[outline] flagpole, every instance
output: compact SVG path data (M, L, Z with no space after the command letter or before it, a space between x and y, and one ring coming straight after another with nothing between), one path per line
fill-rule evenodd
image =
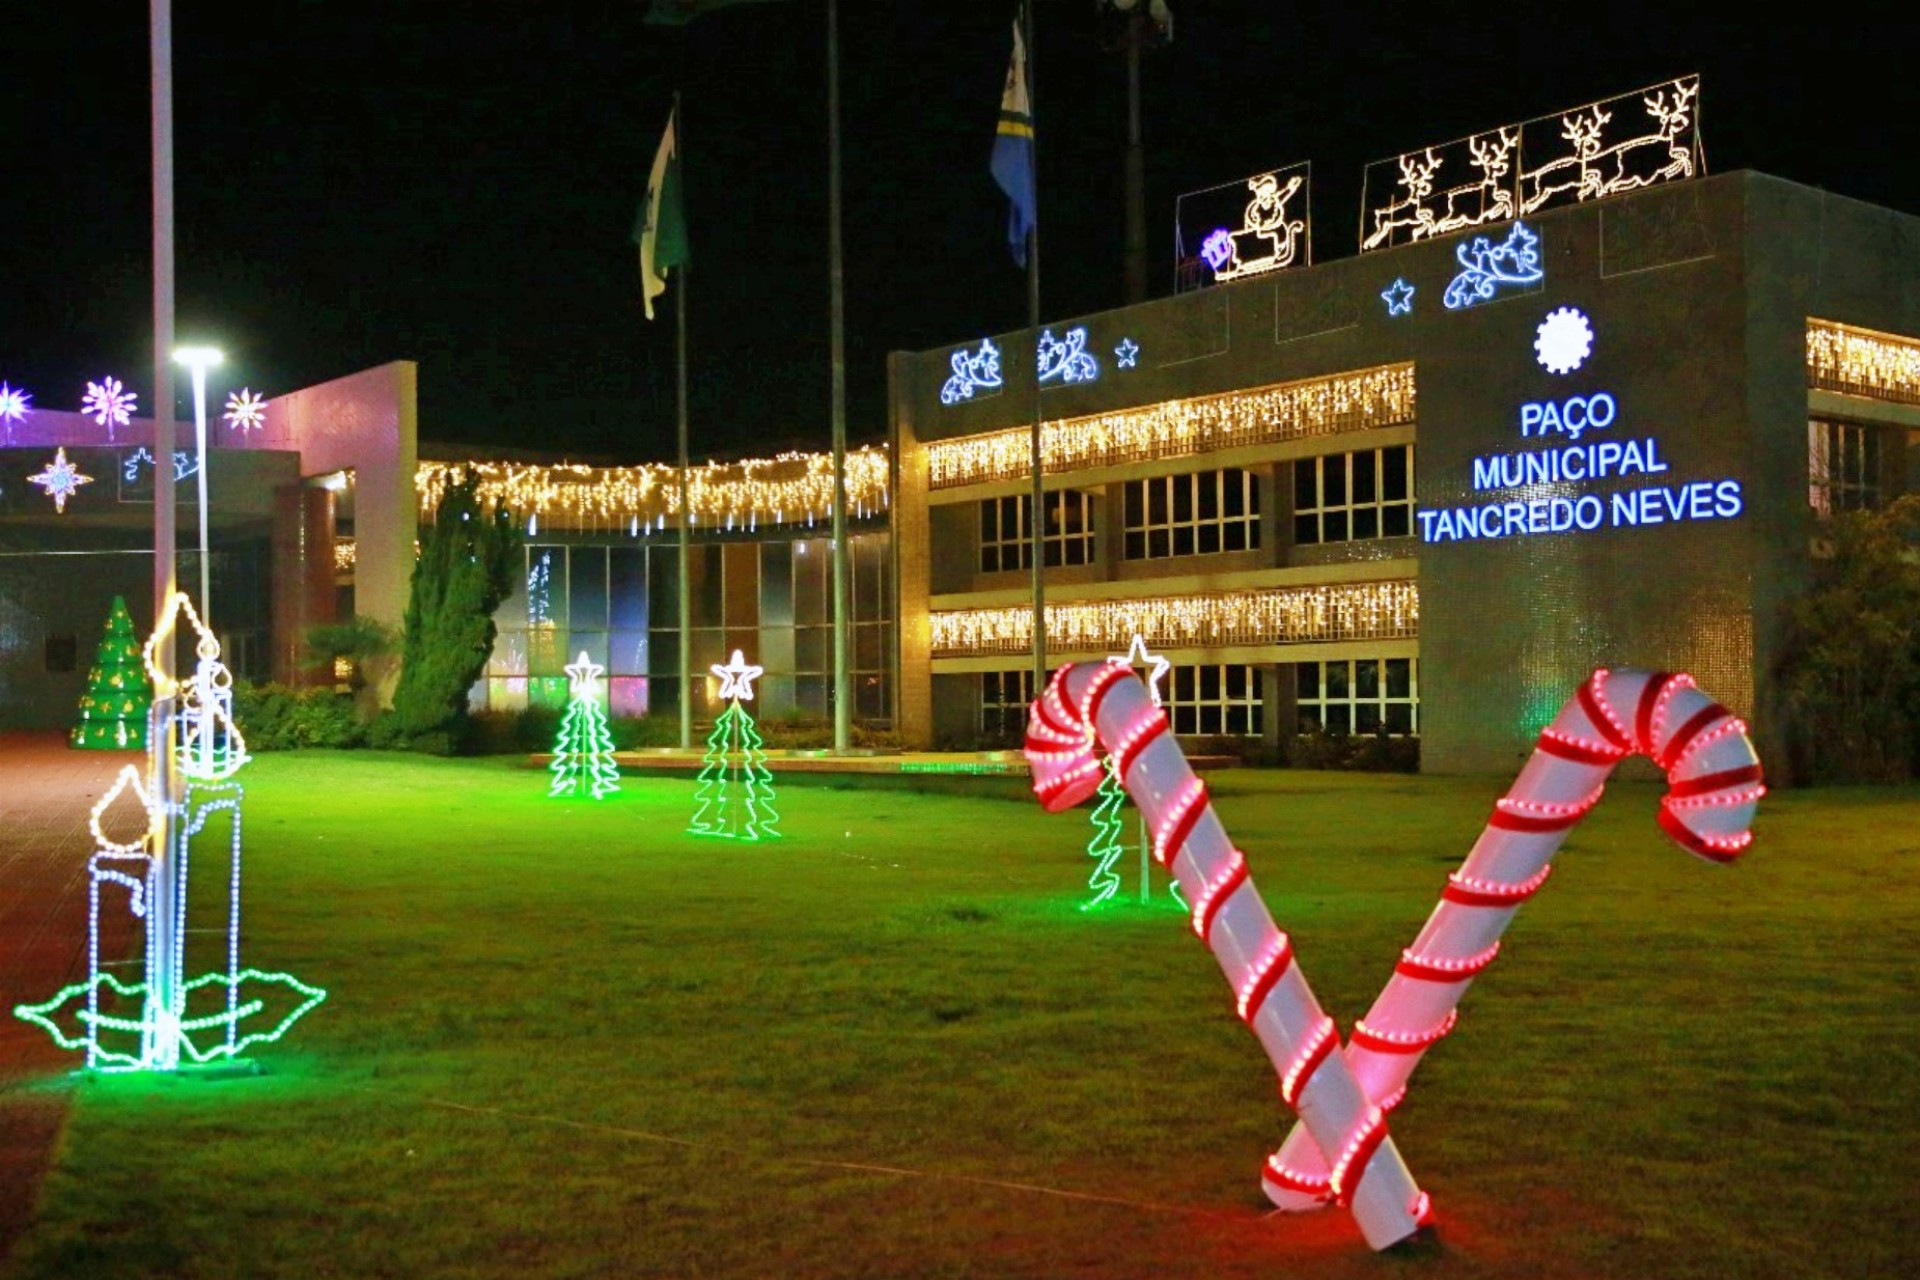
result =
M833 486L832 509L833 734L834 752L843 754L849 751L852 701L849 668L849 616L848 548L845 523L846 501L846 437L843 262L842 251L841 166L837 0L827 0L829 154L829 197L831 404Z
M1045 623L1044 548L1043 534L1045 515L1042 434L1043 411L1037 345L1041 322L1040 247L1038 205L1037 99L1035 91L1034 9L1030 2L1022 7L1029 119L1031 123L1032 223L1029 233L1027 262L1029 353L1034 362L1033 407L1030 444L1031 512L1030 524L1033 658L1032 667L1032 693L1036 698L1044 687L1047 669L1047 639Z
M154 403L154 623L156 635L169 613L176 588L176 510L172 461L175 442L174 402L170 371L173 358L175 294L175 236L171 0L150 0L150 35L155 396ZM142 1059L172 1068L178 1061L178 1016L183 1006L179 967L173 960L179 944L180 913L176 908L181 781L175 757L177 695L159 697L162 688L171 688L176 674L176 647L172 636L155 647L156 699L148 733L149 791L153 822L148 847L151 864L147 885L149 939L147 953L164 961L151 969L143 1014Z
M689 446L688 441L687 309L689 259L678 264L680 278L676 292L677 483L678 512L677 564L679 723L680 746L684 750L691 748L692 726L691 651L693 644L690 603L689 542L690 513L688 495ZM672 115L675 158L684 157L683 123L679 117L680 95L675 91Z

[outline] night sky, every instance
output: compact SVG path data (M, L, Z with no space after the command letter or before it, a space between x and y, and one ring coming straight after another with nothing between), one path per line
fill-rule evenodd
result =
M696 459L826 446L829 431L824 0L736 4L677 28L645 23L647 0L549 0L476 4L273 0L236 22L232 5L175 0L178 334L224 346L231 380L270 395L399 358L419 361L423 440L542 447L601 462L670 458L674 428L672 292L653 325L643 318L631 227L674 90L681 88L690 231L692 430ZM1909 40L1849 13L1805 5L1784 23L1640 4L1431 6L1172 0L1176 40L1146 57L1143 87L1151 273L1156 297L1171 290L1173 197L1298 160L1313 161L1314 259L1353 255L1364 163L1697 71L1703 75L1701 125L1710 173L1750 168L1920 214L1920 139ZM884 437L886 352L939 346L1025 324L1025 281L1005 249L1006 205L986 166L1009 49L1013 0L841 0L849 432L856 442ZM136 0L67 0L11 15L0 93L0 259L5 265L0 375L50 409L77 409L85 381L112 372L151 402L147 7ZM1096 0L1039 0L1036 66L1044 313L1053 320L1121 303L1125 64L1103 46Z

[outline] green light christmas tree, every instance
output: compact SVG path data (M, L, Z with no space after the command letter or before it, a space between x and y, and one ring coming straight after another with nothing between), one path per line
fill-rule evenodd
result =
M620 790L612 740L606 710L600 701L599 678L606 670L582 651L576 661L564 668L570 680L568 708L558 733L550 770L553 776L549 797L585 795L595 799Z
M1091 816L1095 831L1087 847L1087 854L1099 861L1087 883L1094 896L1080 905L1082 910L1091 910L1113 898L1121 886L1121 877L1113 868L1125 849L1121 841L1124 824L1121 814L1128 798L1117 777L1113 756L1108 756L1103 765L1103 778L1096 793L1097 803Z
M1129 800L1116 770L1115 759L1109 755L1103 762L1102 780L1095 794L1097 802L1090 817L1094 830L1087 847L1087 854L1098 861L1087 882L1093 896L1081 904L1081 910L1090 911L1112 900L1121 886L1121 877L1114 868L1124 850L1120 839L1124 824L1121 814ZM1145 667L1144 679L1154 706L1162 706L1158 685L1170 669L1170 661L1148 651L1143 638L1135 634L1127 654L1110 656L1106 661L1138 671ZM1138 830L1141 861L1139 900L1144 903L1150 900L1150 843L1143 822ZM1176 879L1169 882L1169 894L1182 909L1187 906Z
M107 625L88 676L88 688L79 705L80 719L71 730L70 743L73 748L144 750L146 743L147 718L152 699L152 687L141 658L141 646L123 596L115 595Z
M713 664L710 669L723 681L718 695L729 701L709 737L695 796L697 807L688 830L690 834L747 840L778 838L770 772L766 767L764 745L753 719L742 704L753 697L751 682L764 672L762 667L746 663L741 650L735 650L728 665Z

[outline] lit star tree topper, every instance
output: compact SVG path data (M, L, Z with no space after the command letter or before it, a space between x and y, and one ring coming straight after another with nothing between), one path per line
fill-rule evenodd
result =
M574 663L563 668L570 679L569 706L560 728L550 768L553 776L549 797L587 795L595 799L620 790L612 740L599 681L605 669L582 651Z
M721 681L718 696L728 700L709 737L695 797L698 806L688 829L691 834L746 840L758 840L776 837L778 816L773 807L773 791L762 739L744 704L753 698L752 681L760 676L764 668L746 662L741 650L735 650L728 665L713 664L710 669Z
M88 382L86 393L82 401L82 412L92 416L97 424L108 427L109 441L114 440L114 428L129 425L131 413L137 408L137 394L127 390L117 378L109 376L98 382Z
M77 492L80 486L93 482L93 478L81 473L76 465L68 460L63 446L57 449L56 456L40 473L28 477L29 482L40 487L55 503L57 513L63 513L67 500Z
M248 387L236 392L230 393L226 400L223 420L231 430L249 433L264 426L264 411L267 404L266 400L253 394Z

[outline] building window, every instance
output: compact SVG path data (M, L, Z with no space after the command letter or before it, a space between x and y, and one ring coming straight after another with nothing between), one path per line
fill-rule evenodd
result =
M1029 520L1032 507L1030 494L983 500L980 504L980 571L988 573L1032 568ZM1072 490L1054 490L1043 495L1047 521L1042 537L1046 566L1088 565L1094 561L1095 547L1092 493Z
M1124 556L1131 561L1248 550L1260 546L1259 488L1253 474L1237 468L1127 482L1125 489L1124 512Z
M1386 733L1397 737L1418 735L1418 662L1409 658L1376 659L1366 658L1313 663L1296 663L1297 711L1302 732L1316 727L1336 735Z
M1294 464L1294 543L1303 545L1410 536L1413 519L1413 445L1404 445L1296 460Z
M1822 519L1838 513L1875 508L1882 502L1880 432L1874 428L1848 422L1809 420L1809 499L1811 507Z
M1259 671L1250 665L1212 664L1197 666L1178 666L1171 669L1161 687L1163 707L1177 735L1256 737L1263 732L1263 708Z
M1024 734L1030 706L1033 700L1032 674L1029 669L982 673L980 726L983 736L990 740L1017 738Z

